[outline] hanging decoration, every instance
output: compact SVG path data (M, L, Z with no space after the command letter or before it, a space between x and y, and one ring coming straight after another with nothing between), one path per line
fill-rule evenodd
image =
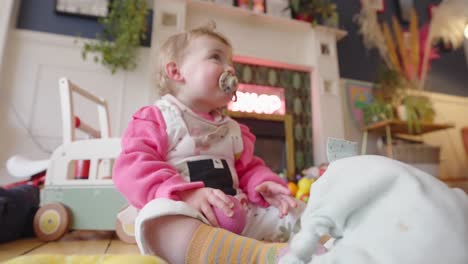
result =
M463 33L468 23L468 0L443 0L437 7L432 10L432 18L430 22L429 30L426 42L424 48L425 49L421 73L421 78L419 84L419 89L423 89L424 87L430 60L430 50L435 43L436 45L438 41L442 41L444 44L449 45L454 49L460 48L464 41L464 35Z
M419 18L413 8L410 13L410 22L408 30L402 28L397 18L393 15L391 24L384 22L379 24L375 10L368 4L367 0L363 0L363 6L360 13L356 16L355 20L359 25L359 33L362 35L365 47L371 49L376 48L387 67L392 70L400 74L402 78L407 82L403 85L410 87L416 87L423 74L423 61L426 56L429 64L431 59L438 58L437 52L434 48L427 50L423 46L427 41L428 36L427 31L428 26L426 25L419 29Z

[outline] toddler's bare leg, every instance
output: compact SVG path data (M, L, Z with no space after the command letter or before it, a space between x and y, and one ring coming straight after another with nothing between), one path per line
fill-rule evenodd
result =
M190 217L177 215L166 216L146 221L145 224L145 234L143 234L147 243L147 247L153 254L161 257L171 264L184 264L185 260L186 252L194 232L201 223L199 220Z
M191 264L208 263L212 264L225 263L275 264L282 255L286 252L287 244L283 243L266 243L232 233L224 229L212 227L202 223L194 218L183 216L165 216L150 220L144 223L143 239L147 253L157 255L172 264Z

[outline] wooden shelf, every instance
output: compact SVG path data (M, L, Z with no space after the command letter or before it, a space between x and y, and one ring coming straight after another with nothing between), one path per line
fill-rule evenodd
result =
M421 122L420 127L421 132L410 134L408 132L408 126L406 121L396 120L387 120L378 122L362 128L363 133L363 137L361 149L361 153L366 154L368 133L373 133L377 134L386 135L387 145L387 153L388 157L393 158L393 154L392 139L393 135L398 134L402 134L414 136L420 135L431 132L444 129L453 128L455 125L448 123L443 124L429 123Z
M187 13L191 10L198 11L209 12L226 15L227 16L244 20L245 19L254 19L266 24L271 24L277 26L283 26L291 30L307 31L316 29L315 30L323 32L328 32L334 34L336 37L337 41L342 39L348 34L346 30L319 25L311 26L310 23L289 18L270 15L262 13L256 13L250 10L233 6L214 3L209 1L195 0L187 0Z
M391 133L394 134L408 134L408 127L406 121L394 120L388 120L384 121L381 121L365 127L361 130L375 133L386 134L386 127L390 125ZM427 123L421 122L421 129L420 133L415 133L411 135L419 135L427 133L454 127L454 125L449 123L438 124L436 123Z
M438 178L449 186L449 187L454 188L459 188L463 190L468 194L468 178L461 178L457 179L449 178L442 178Z

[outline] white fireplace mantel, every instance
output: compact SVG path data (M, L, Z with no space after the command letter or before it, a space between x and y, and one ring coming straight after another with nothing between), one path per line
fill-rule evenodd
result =
M343 116L339 88L339 79L338 56L336 46L336 42L348 34L342 30L320 26L311 27L308 23L280 17L275 17L264 14L257 14L245 9L199 0L154 0L154 13L152 39L152 49L158 49L167 38L172 34L203 25L211 21L216 22L217 29L229 38L233 46L235 55L265 60L280 64L287 64L310 69L311 75L311 82L313 135L314 163L318 164L326 161L325 147L327 137L344 138ZM324 55L324 49L329 51Z

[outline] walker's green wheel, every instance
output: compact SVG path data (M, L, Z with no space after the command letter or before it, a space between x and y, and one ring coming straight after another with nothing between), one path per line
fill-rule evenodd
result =
M34 220L34 230L36 235L40 240L45 241L54 241L60 239L69 229L71 219L71 215L67 207L60 203L52 203L43 206L39 208L35 215Z

